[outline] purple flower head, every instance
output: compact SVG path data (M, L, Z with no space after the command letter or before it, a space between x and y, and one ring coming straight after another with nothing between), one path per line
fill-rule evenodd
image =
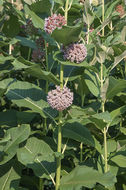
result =
M48 93L47 100L50 105L53 109L55 109L59 111L62 111L69 107L72 104L73 100L73 94L65 85L62 90L60 87L61 86L56 86L56 89L49 92Z
M46 18L45 17L45 22L44 29L47 33L51 34L53 31L53 30L57 29L55 28L61 29L64 24L65 26L66 22L65 17L59 14L58 15L54 14L50 17Z
M63 50L64 55L63 56L65 60L69 60L71 62L79 63L83 62L87 55L87 50L84 44L74 43L71 44Z
M32 61L37 62L43 62L45 54L41 49L35 49L34 51L33 49L32 56Z
M43 49L44 47L45 46L43 37L42 36L37 39L35 40L37 41L35 41L38 48L39 49Z
M30 35L35 35L38 31L38 29L34 27L34 26L31 19L29 19L26 24L27 25L22 26L22 27L27 34Z

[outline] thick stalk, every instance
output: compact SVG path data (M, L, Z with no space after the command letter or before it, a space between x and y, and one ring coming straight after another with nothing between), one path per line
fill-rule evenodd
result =
M65 19L67 23L67 21L68 14L68 10L69 0L66 0L65 9ZM67 24L66 22L66 26Z
M104 7L104 0L102 0L102 24L104 21L104 12L105 14ZM102 32L102 36L104 36L104 28L103 26Z

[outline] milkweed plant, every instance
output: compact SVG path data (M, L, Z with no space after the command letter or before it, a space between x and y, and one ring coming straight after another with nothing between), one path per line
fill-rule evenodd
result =
M91 190L126 190L126 5L126 0L29 0L0 0L0 189L5 190Z

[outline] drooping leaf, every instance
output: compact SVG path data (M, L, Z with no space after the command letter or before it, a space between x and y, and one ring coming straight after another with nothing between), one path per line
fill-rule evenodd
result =
M77 166L74 170L67 175L62 177L61 180L60 190L80 190L81 187L93 188L97 182L103 185L104 186L108 187L113 186L116 181L115 177L109 172L104 174L100 173L96 170L93 169L93 168L85 166Z
M122 79L115 79L114 77L110 77L109 80L109 84L106 96L107 99L111 99L120 92L126 89L126 81Z
M119 151L121 152L117 152L117 154L110 159L120 167L122 167L126 168L126 152L124 151Z
M67 45L78 40L82 29L82 25L79 25L75 26L63 26L63 28L61 29L55 29L52 34L52 36L56 41L65 44L63 45Z
M21 169L22 169L20 165L21 164L16 161L18 160L14 160L14 159L5 164L1 166L0 167L0 186L1 190L17 190L19 186L21 175Z
M94 96L99 97L100 95L100 85L97 77L95 73L87 70L85 70L85 81L89 89Z
M27 5L26 6L25 4L24 9L27 15L28 14L32 19L33 25L37 28L43 29L44 25L44 21L32 11L29 9Z
M35 113L21 112L14 110L10 109L12 110L9 110L4 112L0 112L0 126L7 125L7 126L11 126L13 127L18 125L19 124L23 124L31 122L31 120L35 117Z
M25 37L17 36L16 35L16 39L18 39L18 40L22 46L25 46L30 48L35 49L37 48L35 42L32 40Z
M75 121L74 123L74 120L70 120L63 126L62 130L62 134L64 138L65 137L75 140L79 142L83 142L83 143L94 147L94 141L88 129L79 123L80 122Z
M58 78L52 73L47 71L42 70L41 67L42 66L37 65L33 65L35 66L32 66L27 69L24 70L32 76L36 77L37 79L41 79L46 80L53 83L53 84L58 85L60 84L60 82Z
M8 135L12 138L3 146L3 152L1 152L0 157L0 161L1 159L0 165L1 165L9 161L16 153L18 147L20 143L27 139L30 134L30 129L29 125L22 125L19 127L12 128L7 130L6 135Z
M53 155L54 152L52 150L47 143L46 143L42 140L40 140L34 137L30 138L29 138L25 146L19 149L18 150L17 155L18 159L21 163L25 165L29 168L32 168L36 176L43 178L43 177L50 178L51 178L52 181L54 176L55 170L55 159Z
M42 0L31 4L30 8L32 8L30 9L36 13L48 13L49 15L51 7L51 2L48 0Z
M46 95L42 90L42 89L33 84L26 82L17 81L10 85L6 93L7 98L14 102L16 104L20 107L25 107L29 109L30 108L33 112L37 112L37 113L41 114L42 117L46 118L47 116L54 120L55 115L56 117L57 112L51 108L50 107L46 100Z

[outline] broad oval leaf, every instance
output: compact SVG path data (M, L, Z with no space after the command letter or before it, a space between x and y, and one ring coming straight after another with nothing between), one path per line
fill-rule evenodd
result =
M20 143L27 139L29 137L30 133L30 126L28 125L21 125L20 127L16 127L14 128L8 129L6 135L9 135L10 136L10 140L6 143L7 144L3 146L3 151L0 156L0 158L2 161L0 162L0 166L1 165L9 161L16 153L18 147Z
M46 118L47 116L54 120L55 122L54 118L57 114L57 111L50 108L48 103L46 101L46 95L42 90L42 89L33 84L27 82L17 81L13 83L9 86L9 87L6 93L7 98L9 99L20 107L25 107L29 109L29 108L34 112L35 112L39 113L42 117Z
M54 153L52 149L51 149L49 145L42 140L40 140L34 137L30 138L29 138L25 146L19 149L18 148L17 154L18 160L23 164L30 168L32 168L35 173L35 175L42 178L46 177L47 178L51 178L52 181L54 181L53 179L55 171L55 160L53 155Z
M83 143L94 147L95 146L94 141L94 139L93 139L89 130L78 122L73 120L69 120L62 128L62 133L63 137L65 137L75 140L79 142L83 142Z
M104 174L100 173L96 170L93 169L93 168L85 166L77 166L74 170L69 173L69 174L62 177L61 180L60 190L80 190L81 187L93 188L97 182L103 185L104 186L108 187L113 186L116 181L115 175L114 177L110 172Z

